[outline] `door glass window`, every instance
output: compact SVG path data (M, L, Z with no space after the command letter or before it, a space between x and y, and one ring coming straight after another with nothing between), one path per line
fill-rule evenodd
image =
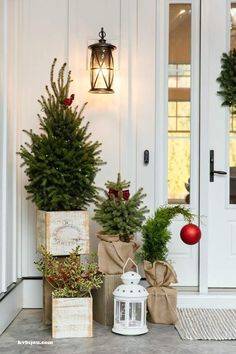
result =
M230 152L229 161L230 165L229 174L230 182L229 180L230 192L230 204L236 204L236 114L232 112L231 111L230 118L230 131L229 148ZM232 3L231 6L230 14L231 20L231 32L230 43L231 49L236 49L236 3Z
M191 111L191 4L171 4L169 7L169 55L168 78L168 204L189 204L190 200L190 133Z

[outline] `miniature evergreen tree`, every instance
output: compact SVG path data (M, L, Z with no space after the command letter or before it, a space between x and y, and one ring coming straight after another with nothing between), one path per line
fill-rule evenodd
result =
M118 235L122 241L129 242L130 236L139 231L145 218L144 214L149 210L145 207L140 207L143 202L143 198L146 196L141 187L131 198L129 192L130 182L121 179L120 173L118 175L117 182L108 181L105 185L108 189L108 191L104 190L105 197L98 197L99 199L96 204L95 215L94 219L102 226L102 232L105 234L114 235Z
M143 243L141 251L137 254L137 258L142 261L146 260L152 263L158 260L161 261L166 261L168 253L168 249L167 245L171 238L171 232L167 229L170 225L172 220L178 215L182 215L187 222L191 223L193 216L191 212L187 209L179 205L173 207L165 206L158 208L155 213L154 216L149 218L142 228Z
M54 81L54 69L56 62L55 58L51 68L51 90L46 85L47 99L43 95L39 101L43 114L38 116L40 123L41 134L37 134L32 131L25 131L30 137L31 142L21 146L19 154L24 161L22 165L26 166L25 172L28 177L29 182L26 188L30 198L40 210L51 211L80 210L85 208L90 202L94 201L97 192L94 182L95 176L99 170L99 166L103 163L100 157L99 142L90 142L90 135L87 131L89 123L83 125L83 118L82 114L86 103L79 112L78 107L72 108L71 105L74 99L74 94L69 96L69 89L71 81L71 73L69 70L65 83L64 78L66 64L63 65L59 71L57 81Z

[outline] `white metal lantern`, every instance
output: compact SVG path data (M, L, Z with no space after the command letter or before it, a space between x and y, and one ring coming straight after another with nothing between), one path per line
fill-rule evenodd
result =
M144 287L138 284L141 278L141 277L138 273L138 269L136 265L130 257L125 264L123 270L123 274L121 278L124 284L121 285L116 288L113 293L114 297L114 325L112 329L113 332L124 335L138 335L143 334L149 332L146 323L146 302L148 295L148 293ZM130 260L136 267L137 272L131 271L124 273L124 269Z

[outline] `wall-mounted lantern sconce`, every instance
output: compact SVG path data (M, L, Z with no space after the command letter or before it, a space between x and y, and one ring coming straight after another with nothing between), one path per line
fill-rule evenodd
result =
M114 93L111 87L113 82L114 72L114 64L113 60L112 51L116 49L116 46L113 45L106 42L105 38L106 34L102 27L99 33L100 39L98 43L93 44L88 47L92 51L91 55L90 64L90 76L91 88L89 92L103 94Z

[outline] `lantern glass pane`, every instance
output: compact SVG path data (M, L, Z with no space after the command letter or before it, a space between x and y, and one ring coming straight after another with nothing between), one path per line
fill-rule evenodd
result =
M112 52L110 48L105 47L102 47L94 49L93 50L91 58L91 85L93 89L99 89L103 90L110 89L113 81L113 61Z
M141 317L142 312L142 308L141 303L130 303L129 306L129 326L133 327L142 325L141 324L141 320L142 316Z
M119 315L120 311L119 313L120 304L119 301L116 301L115 312L115 322L119 322Z
M125 321L125 302L119 302L119 321L121 322Z

